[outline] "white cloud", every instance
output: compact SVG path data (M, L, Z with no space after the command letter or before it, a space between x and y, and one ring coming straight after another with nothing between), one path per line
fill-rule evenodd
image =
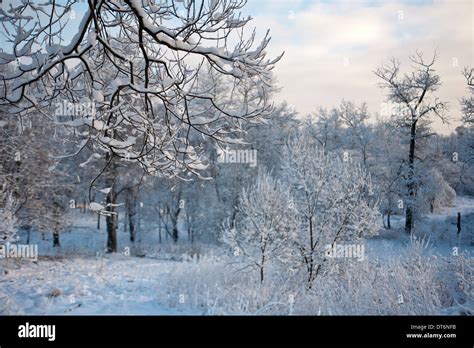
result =
M434 124L437 130L444 133L451 131L459 124L460 114L459 99L467 93L464 79L460 73L464 66L474 65L473 12L474 2L470 0L438 1L431 4L418 5L389 2L378 3L370 6L366 3L343 1L332 3L317 3L302 10L294 12L294 17L286 15L284 7L280 4L277 11L255 16L253 23L260 31L270 27L273 39L269 49L270 54L275 55L283 51L287 52L275 70L278 80L283 88L278 98L286 100L302 114L306 114L316 110L320 106L330 107L337 104L343 98L360 102L367 101L372 112L379 112L384 98L383 91L376 86L378 81L373 72L378 66L392 56L400 58L403 68L410 69L407 58L418 49L423 50L428 57L438 48L439 58L435 67L440 75L443 85L438 94L440 98L450 103L450 114L453 121L451 125Z

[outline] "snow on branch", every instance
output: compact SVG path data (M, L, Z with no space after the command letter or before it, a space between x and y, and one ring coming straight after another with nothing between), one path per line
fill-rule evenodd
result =
M255 30L245 39L244 28L251 20L240 13L246 2L240 0L162 1L138 0L106 1L100 0L41 1L25 0L20 4L0 10L0 22L7 38L8 46L0 55L1 74L0 105L9 106L12 113L21 116L35 109L52 119L55 124L71 128L74 133L87 140L97 154L103 157L111 155L122 160L136 162L149 174L172 176L185 171L196 173L207 167L201 153L202 136L220 143L232 142L242 130L242 121L257 121L273 109L268 99L273 87L271 71L281 56L272 59L266 58L266 50L270 41L269 32L257 43Z

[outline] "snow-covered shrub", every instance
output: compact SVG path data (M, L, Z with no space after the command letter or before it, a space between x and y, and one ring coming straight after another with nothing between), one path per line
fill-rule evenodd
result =
M447 259L432 253L431 247L426 240L413 238L403 253L384 261L372 260L361 263L350 263L340 271L325 274L322 282L316 282L314 287L305 295L306 307L296 308L300 314L309 314L317 312L332 315L430 315L445 313L472 313L473 307L473 288L472 283L473 259L462 255L454 256Z
M338 244L361 244L364 237L372 236L378 233L380 217L375 199L373 199L374 191L370 175L360 165L353 162L344 153L342 157L334 153L327 153L316 146L313 139L304 132L298 138L290 140L283 154L283 174L291 189L296 213L301 223L301 227L293 240L294 250L292 256L297 264L306 270L308 283L311 284L327 263L326 247Z
M173 263L165 276L160 277L157 298L164 300L163 304L170 307L210 315L234 315L251 314L268 315L272 314L283 315L432 315L441 314L446 306L451 311L469 313L468 308L472 308L472 280L473 260L465 257L446 259L433 254L426 240L413 239L403 252L383 261L370 259L363 262L352 262L346 259L332 260L331 264L309 289L299 275L291 272L282 272L280 267L268 273L265 282L260 283L253 272L234 271L228 264L230 260L223 258L220 262L204 260L198 264L180 263ZM278 265L270 263L269 270ZM339 263L339 267L335 267L335 262Z
M10 314L10 309L12 301L12 299L5 293L0 289L0 315L6 315Z
M449 184L438 169L432 169L424 175L424 179L418 191L418 205L421 209L419 210L433 213L438 211L445 206L452 206L455 198L456 198L456 192Z
M444 290L443 305L444 308L441 310L441 314L450 315L474 315L474 286L473 282L474 276L474 259L467 253L463 252L444 260L447 265L440 274L439 279L440 287Z
M438 270L439 266L436 257L430 256L426 249L426 242L415 241L408 248L405 255L398 255L386 261L370 260L362 262L348 262L343 259L344 267L334 267L321 276L320 280L314 283L313 287L300 296L299 300L295 302L295 310L298 314L349 315L395 315L434 314L442 307L441 296L437 286Z
M298 295L295 291L295 286L300 287L295 276L287 276L283 273L277 271L276 264L267 264L268 271L264 282L262 284L257 276L258 270L250 268L248 272L238 271L230 264L231 260L226 256L217 262L203 257L199 264L185 263L173 263L165 274L160 276L155 296L161 301L162 305L173 309L182 310L187 313L210 315L253 315L286 314L293 313L292 302Z
M296 219L296 214L291 207L292 202L289 190L285 189L281 183L265 172L260 172L255 183L249 189L243 189L239 201L237 218L233 226L228 222L224 227L222 241L233 249L236 262L243 262L252 267L256 267L260 273L260 281L263 282L267 263L276 259L284 261L285 252L291 242L292 237L298 227L298 223Z
M6 202L4 206L0 208L0 245L4 244L17 242L19 238L16 232L16 222L17 220L14 214L15 209L15 205L14 201L10 195L6 200Z

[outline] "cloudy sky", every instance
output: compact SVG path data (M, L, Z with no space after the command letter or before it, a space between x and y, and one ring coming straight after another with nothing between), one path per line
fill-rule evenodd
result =
M437 50L439 55L435 68L443 84L438 93L441 99L449 102L451 122L448 126L437 121L434 128L443 133L449 133L459 124L460 112L459 99L467 93L465 80L461 73L464 66L474 66L474 0L416 1L370 1L356 0L328 1L306 0L248 0L246 11L254 17L252 23L261 34L270 28L273 39L268 52L273 56L285 50L285 55L275 71L282 90L277 97L277 101L285 100L303 115L313 112L321 106L330 107L337 104L344 98L358 103L366 101L372 113L380 112L384 98L384 92L377 87L378 79L372 72L391 57L399 58L402 64L402 70L411 69L407 56L421 49L428 58Z

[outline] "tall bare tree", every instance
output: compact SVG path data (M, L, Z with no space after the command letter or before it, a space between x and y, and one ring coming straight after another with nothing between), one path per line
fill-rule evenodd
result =
M388 100L397 106L394 117L399 126L406 128L409 133L409 146L408 155L406 160L407 170L405 181L407 190L405 232L411 235L414 225L415 202L417 189L417 180L415 166L417 139L430 135L425 132L417 133L420 128L426 129L431 121L430 116L435 115L444 122L448 121L445 113L448 104L437 99L434 94L440 85L440 79L433 68L437 57L436 51L431 60L425 61L422 52L417 51L415 55L409 57L414 67L413 71L409 73L400 73L400 62L395 59L377 69L374 73L384 82L380 83L381 88L388 90Z

